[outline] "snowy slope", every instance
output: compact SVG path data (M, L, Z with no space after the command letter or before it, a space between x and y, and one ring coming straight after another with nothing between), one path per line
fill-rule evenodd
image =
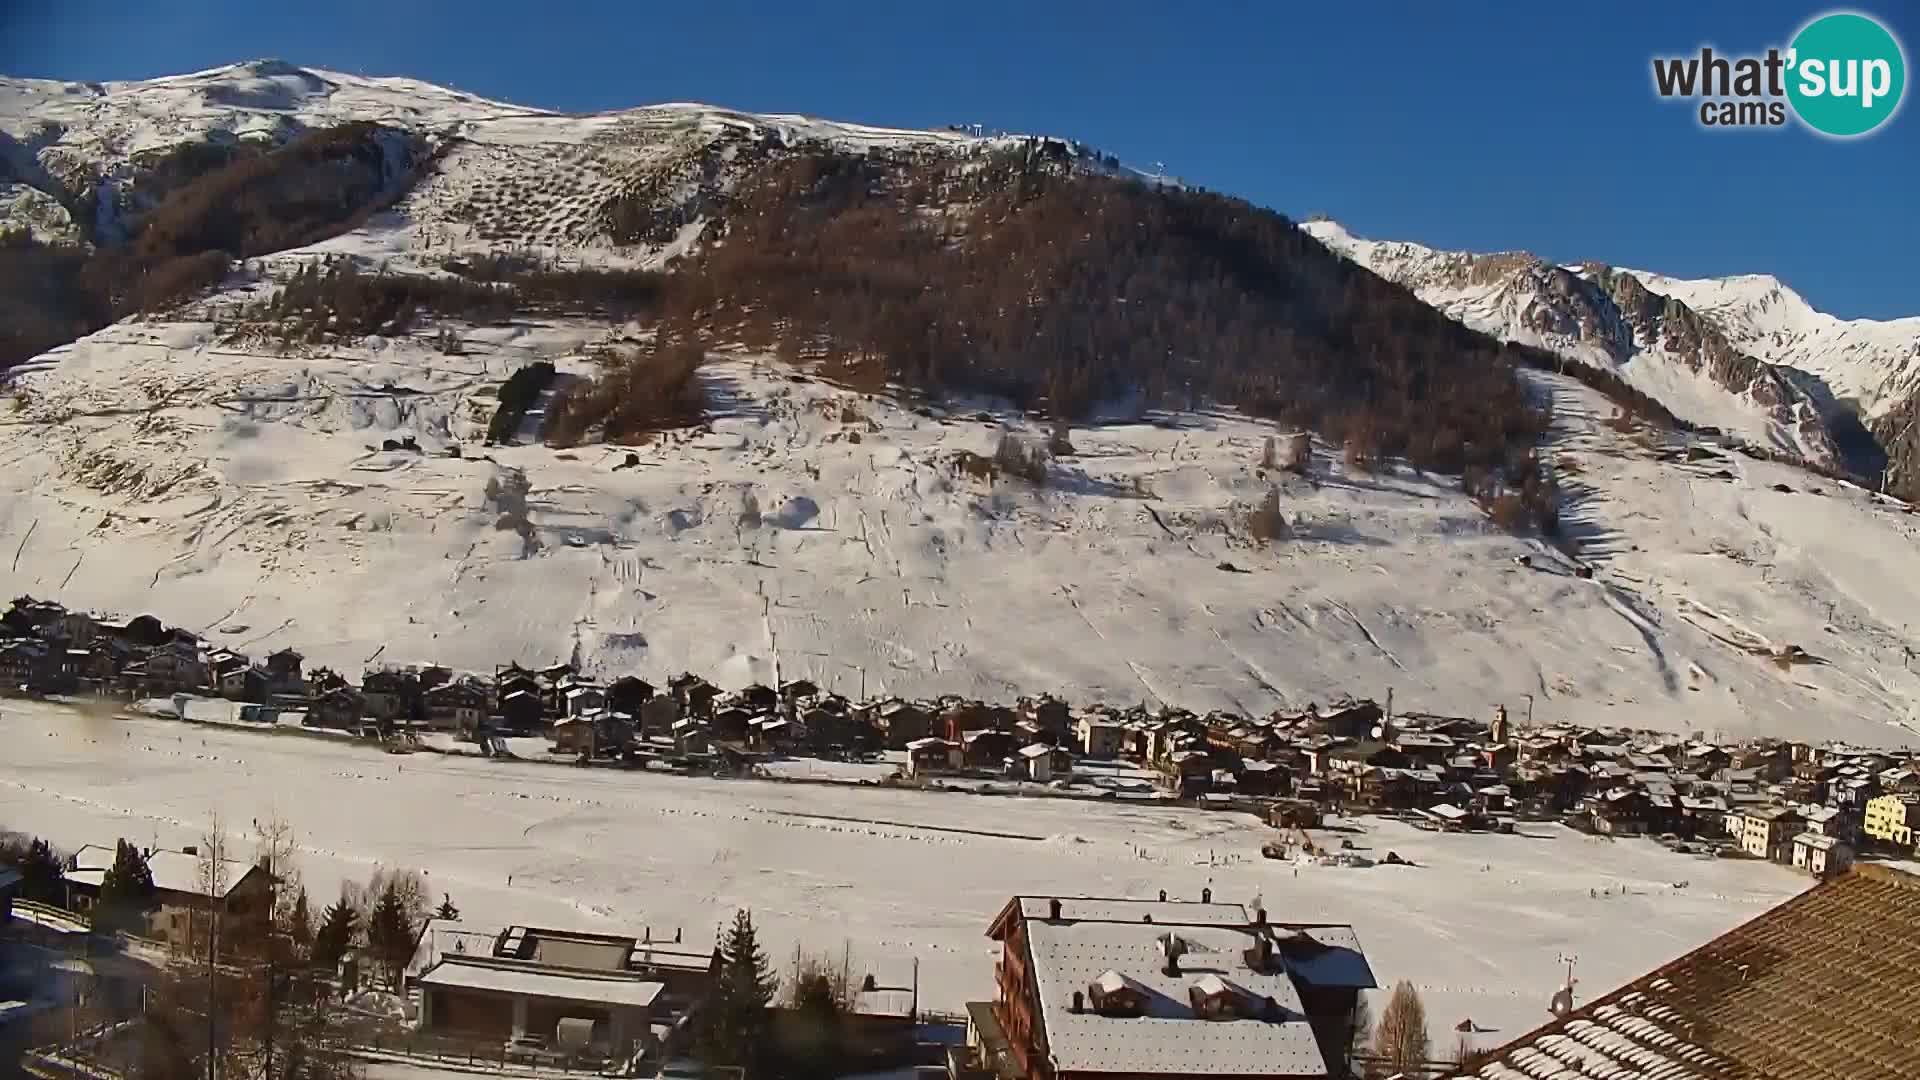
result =
M956 451L992 452L1000 421L932 419L746 358L719 359L705 375L723 413L710 430L635 449L640 466L617 470L626 448L478 447L495 387L521 363L544 357L575 373L613 327L560 322L466 331L469 355L445 357L421 337L288 357L219 341L206 323L122 324L45 357L21 377L25 404L0 420L0 542L15 551L6 587L115 611L150 610L258 653L292 643L317 662L356 672L366 662L438 662L475 669L579 655L594 671L662 677L688 668L736 683L801 672L843 692L962 693L1002 699L1031 692L1260 711L1355 692L1474 715L1529 692L1543 715L1636 726L1903 741L1920 677L1905 670L1899 639L1920 602L1913 519L1880 498L1787 469L1735 457L1680 467L1597 422L1608 406L1574 383L1548 379L1562 425L1555 447L1575 477L1569 526L1600 577L1578 582L1558 555L1492 529L1449 477L1347 475L1330 463L1317 484L1288 483L1281 501L1299 536L1268 550L1248 545L1234 515L1266 491L1255 470L1268 425L1198 413L1082 431L1045 490L967 480L950 463ZM528 477L537 549L499 528L487 483L508 468ZM1797 643L1828 663L1782 671L1745 650ZM424 454L378 449L403 433L417 437ZM764 513L759 527L742 518L749 493ZM1522 570L1510 558L1530 551L1545 569Z
M1846 320L1815 310L1798 294L1771 275L1746 275L1714 279L1679 279L1637 270L1631 272L1655 292L1675 298L1713 320L1736 346L1770 363L1789 366L1819 377L1836 397L1854 399L1863 415L1874 418L1920 389L1920 316L1889 320Z
M1542 347L1575 361L1614 371L1684 419L1826 464L1839 464L1839 454L1822 419L1821 404L1783 374L1739 351L1743 346L1733 337L1715 338L1721 324L1709 311L1705 334L1689 312L1675 312L1666 301L1674 297L1637 272L1640 288L1604 266L1559 267L1522 252L1480 254L1434 250L1414 243L1363 240L1332 221L1312 221L1302 227L1333 250L1414 291L1423 300L1469 326L1504 339Z

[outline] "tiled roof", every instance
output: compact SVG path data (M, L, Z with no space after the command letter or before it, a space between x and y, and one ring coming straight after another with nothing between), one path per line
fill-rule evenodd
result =
M1865 865L1810 890L1621 989L1482 1057L1474 1076L1487 1080L1614 1080L1621 1077L1657 1077L1661 1080L1822 1080L1920 1078L1920 877L1877 866Z

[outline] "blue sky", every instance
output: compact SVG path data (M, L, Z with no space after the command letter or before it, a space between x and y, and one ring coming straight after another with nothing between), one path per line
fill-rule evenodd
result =
M1299 216L1324 211L1363 235L1474 249L1524 248L1564 261L1592 258L1684 276L1776 273L1820 308L1851 317L1920 314L1919 109L1910 102L1890 125L1866 140L1826 141L1798 129L1725 132L1697 128L1690 106L1654 99L1649 58L1695 52L1702 43L1733 53L1780 45L1821 6L1711 2L1624 5L1339 3L1326 5L1039 2L947 4L871 2L526 3L332 0L314 5L186 0L140 5L74 0L0 1L0 73L95 80L149 77L266 56L364 74L404 74L498 98L555 109L591 110L678 99L915 127L961 122L1078 137L1135 164L1164 163L1171 174ZM1899 0L1860 8L1892 24L1913 60L1920 47L1920 20Z

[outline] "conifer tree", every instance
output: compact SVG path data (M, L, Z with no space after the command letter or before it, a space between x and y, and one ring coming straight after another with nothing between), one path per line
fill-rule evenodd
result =
M21 898L38 902L57 904L63 899L61 884L64 867L45 839L34 838L24 849L13 849L13 864L21 875L20 892Z
M118 842L114 862L103 877L94 923L96 928L105 932L136 931L144 928L146 916L157 908L154 883L145 859L135 846L123 839Z
M351 946L358 926L358 918L352 905L344 895L323 913L320 925L314 936L311 956L315 967L334 968Z
M459 910L450 899L450 894L443 893L443 900L434 913L434 918L449 921L457 921L460 917Z
M385 970L390 982L397 987L402 973L410 959L414 948L414 929L397 886L389 880L369 916L367 928L368 947Z
M713 997L703 1017L697 1040L700 1055L710 1063L749 1066L764 1048L768 1025L768 1010L779 980L771 974L766 954L760 948L749 911L740 909L718 952L718 970Z

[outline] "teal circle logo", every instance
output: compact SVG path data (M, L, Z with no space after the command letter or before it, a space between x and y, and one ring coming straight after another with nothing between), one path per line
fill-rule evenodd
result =
M1892 117L1899 107L1905 87L1905 59L1902 48L1891 32L1873 18L1853 13L1833 13L1813 20L1797 33L1790 46L1787 96L1800 120L1816 131L1834 137L1853 137L1871 132Z

